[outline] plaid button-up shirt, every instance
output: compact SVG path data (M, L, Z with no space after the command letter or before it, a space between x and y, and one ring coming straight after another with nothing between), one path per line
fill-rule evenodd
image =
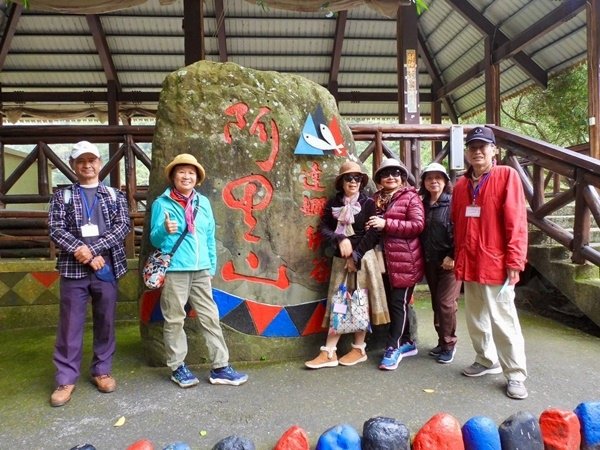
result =
M59 249L57 264L57 268L61 275L68 278L82 278L88 275L92 269L87 265L81 264L74 258L73 254L77 248L85 244L81 237L81 227L83 223L83 208L79 182L66 189L71 191L70 200L66 203L64 196L65 188L55 192L50 202L48 223L50 237ZM119 278L127 272L127 266L124 240L131 228L126 199L124 194L120 191L116 191L116 199L114 200L107 187L100 183L97 191L99 207L106 226L106 231L95 241L88 246L93 256L110 253L116 278Z

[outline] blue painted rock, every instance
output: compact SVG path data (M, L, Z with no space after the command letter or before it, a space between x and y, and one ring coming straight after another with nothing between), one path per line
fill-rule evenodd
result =
M310 450L310 445L307 434L301 427L294 425L287 430L281 437L277 443L273 450Z
M459 450L464 449L460 424L457 419L450 415L445 413L438 413L431 418L416 434L413 443L413 450Z
M80 444L76 446L71 448L70 450L96 450L96 449L93 445L89 444L85 443L87 444Z
M347 424L341 424L326 430L319 438L315 450L361 450L361 439L357 431L351 426Z
M185 442L177 441L166 446L163 450L192 450L190 446L186 443Z
M366 421L363 426L363 431L362 450L410 450L410 433L407 426L393 418L383 417L375 417Z
M211 450L255 450L255 446L253 442L247 438L233 435L225 438L216 443Z
M579 449L581 444L581 436L579 419L574 412L551 408L542 412L539 419L540 426L545 450L562 450Z
M578 405L575 410L575 414L578 416L581 427L581 435L582 441L581 450L595 450L600 449L600 402L585 402Z
M503 450L520 450L524 449L533 450L544 450L539 424L537 419L529 412L520 411L506 419L499 427L499 432Z
M492 419L484 416L475 416L468 420L462 427L462 433L465 450L501 450L501 443L497 425L495 423Z

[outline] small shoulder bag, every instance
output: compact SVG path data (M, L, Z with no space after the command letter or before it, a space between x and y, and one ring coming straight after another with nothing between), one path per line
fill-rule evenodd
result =
M166 272L170 265L172 256L173 256L187 234L188 230L187 225L185 229L182 233L171 250L171 252L164 252L159 249L154 250L148 257L143 269L143 281L146 287L151 290L157 289L163 286L166 276ZM195 217L198 209L197 206L194 211L194 217Z

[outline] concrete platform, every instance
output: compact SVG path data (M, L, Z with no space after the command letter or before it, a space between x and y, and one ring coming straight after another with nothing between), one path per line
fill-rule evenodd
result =
M362 434L363 422L374 416L393 417L405 423L413 436L429 418L440 411L452 414L462 423L477 415L488 416L499 424L517 411L527 411L537 416L550 407L572 410L581 402L599 401L600 339L528 313L520 314L525 335L530 377L526 384L530 394L527 400L511 400L504 395L505 381L501 375L490 375L473 379L461 375L461 369L473 362L474 354L464 325L463 312L459 311L459 344L454 363L447 365L437 364L426 352L436 344L430 307L426 299L416 303L419 320L419 355L404 359L396 371L384 372L377 369L381 348L368 348L369 361L354 367L341 367L312 371L304 368L302 360L273 364L264 362L234 366L250 375L249 383L239 387L213 386L207 382L207 367L193 367L201 381L200 385L185 391L169 381L167 368L148 368L140 351L137 324L120 325L114 375L119 383L117 392L101 395L87 379L80 380L70 403L60 408L50 408L48 401L53 385L53 367L51 361L54 333L53 329L0 331L0 449L70 449L78 444L89 443L99 449L121 450L142 438L150 439L158 450L175 441L185 441L194 449L210 449L222 438L234 434L250 438L259 450L271 449L287 428L297 424L308 432L313 448L321 434L328 428L341 423L351 424ZM118 428L112 425L123 415L126 424ZM86 338L89 350L89 331Z

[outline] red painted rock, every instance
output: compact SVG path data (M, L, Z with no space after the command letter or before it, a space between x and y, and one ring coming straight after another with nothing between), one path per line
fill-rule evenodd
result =
M445 413L438 413L431 418L416 434L413 443L413 450L429 450L433 449L440 450L464 450L464 446L460 424L457 419L450 415Z
M135 442L129 446L128 446L126 450L155 450L155 448L153 444L150 440L143 439Z
M281 437L274 448L274 450L310 450L310 446L307 434L301 427L294 425L287 430Z
M551 408L542 412L539 419L540 427L545 450L579 450L581 443L580 423L577 416L574 412Z

